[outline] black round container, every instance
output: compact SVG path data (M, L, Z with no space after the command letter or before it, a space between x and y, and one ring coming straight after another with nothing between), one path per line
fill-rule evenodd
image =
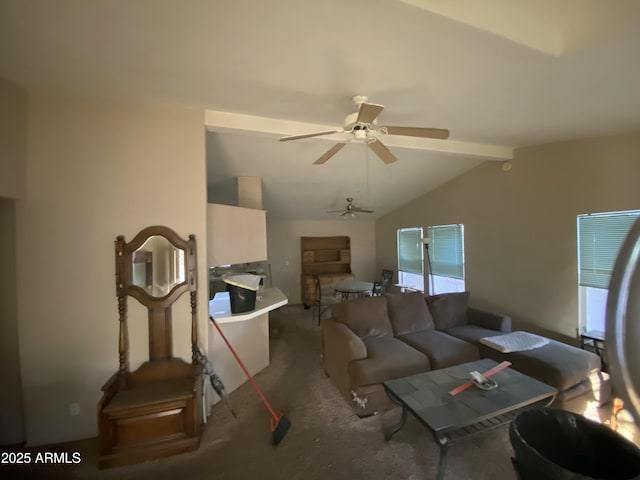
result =
M554 479L571 480L586 479L623 480L640 479L640 449L634 444L608 427L571 412L544 408L520 412L513 421L509 429L510 440L515 453L514 463L521 480L549 480Z
M226 283L228 293L229 291L231 311L233 313L241 313L251 311L255 309L256 297L256 291Z

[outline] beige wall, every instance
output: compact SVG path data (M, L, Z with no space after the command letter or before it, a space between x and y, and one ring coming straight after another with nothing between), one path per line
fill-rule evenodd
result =
M194 232L198 242L200 332L202 345L206 348L206 200L203 110L122 104L30 95L26 180L27 197L16 203L17 267L20 353L28 445L90 437L97 435L96 404L101 395L100 387L117 368L118 316L114 280L114 239L122 233L128 241L142 228L156 224L169 226L183 237ZM147 357L147 311L133 299L129 299L131 366L133 370ZM183 295L174 309L174 354L190 359L188 295ZM81 406L79 416L69 416L69 405L76 402Z
M274 287L279 287L288 298L291 304L301 304L300 279L300 267L301 261L300 236L329 236L344 235L350 237L351 249L351 268L356 278L372 281L380 276L375 266L375 224L373 220L294 220L270 219L267 212L267 248L268 258L271 268Z
M402 227L462 223L465 229L466 285L471 294L471 302L477 306L499 310L512 315L518 329L525 327L561 338L575 337L578 324L576 214L640 208L640 189L637 182L640 177L640 133L610 136L519 149L516 153L511 171L503 172L499 162L487 162L381 219L376 224L377 265L396 264L395 230Z
M0 197L18 198L23 196L25 183L24 176L24 164L26 144L27 118L27 94L25 90L0 78Z

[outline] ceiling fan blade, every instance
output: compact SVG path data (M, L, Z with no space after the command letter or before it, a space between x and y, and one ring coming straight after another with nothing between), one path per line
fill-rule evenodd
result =
M395 135L399 135L416 137L440 139L449 139L449 129L411 127L385 126L387 127L380 127L378 130L384 133Z
M338 143L335 145L313 163L315 165L319 165L323 164L327 161L333 156L341 149L345 146L345 143Z
M327 213L338 213L346 211L343 209L339 209L341 210L337 210L327 211Z
M398 160L388 148L381 142L381 141L378 140L368 143L368 145L374 152L384 163L389 164Z
M341 132L340 130L331 130L333 131L315 132L315 133L296 135L288 136L280 138L280 141L285 141L296 140L306 138L328 135Z
M349 214L353 212L346 211L345 212L340 215L340 216L344 216Z
M359 122L368 124L373 122L385 107L382 105L366 103L362 103L359 110L358 116L356 121Z
M372 210L363 209L356 207L355 206L353 210L354 212L367 213L374 213L374 211Z

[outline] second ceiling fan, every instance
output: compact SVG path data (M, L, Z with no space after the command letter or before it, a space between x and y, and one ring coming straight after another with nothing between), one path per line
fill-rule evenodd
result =
M449 130L445 129L413 127L387 126L378 126L376 119L385 107L383 105L368 103L367 96L354 96L352 100L359 110L345 117L343 129L288 136L282 137L279 141L288 141L340 133L350 133L354 138L337 143L313 163L317 165L325 163L350 141L355 139L366 142L373 152L384 162L388 164L395 162L397 158L381 141L377 136L372 133L418 137L440 139L449 139Z
M356 213L374 213L373 210L365 209L357 206L353 204L354 199L351 197L346 198L347 202L344 208L339 210L331 210L326 213L340 213L340 216L345 216L349 215L351 217L356 217Z

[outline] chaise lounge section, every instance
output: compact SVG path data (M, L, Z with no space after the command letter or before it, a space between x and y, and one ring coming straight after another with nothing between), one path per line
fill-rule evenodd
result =
M469 292L464 292L425 297L433 316L436 328L447 334L479 346L481 358L490 358L499 362L510 361L514 369L556 388L558 393L554 402L555 407L565 407L568 402L586 393L592 393L595 387L607 387L603 383L607 383L608 375L600 373L601 361L598 356L590 352L556 341L548 339L546 345L534 349L504 353L483 344L480 340L487 337L503 336L504 332L492 327L498 316L475 311L475 316L481 318L485 316L483 323L489 328L481 329L472 324L466 323L462 313L468 300ZM597 391L598 400L606 401L609 393ZM469 307L468 312L474 310Z
M515 352L503 353L481 344L480 349L482 358L491 358L499 362L506 360L512 362L514 368L523 373L554 387L559 390L553 406L565 408L570 401L586 393L595 393L602 403L608 399L611 393L599 392L600 383L608 381L608 376L600 372L601 364L600 357L590 352L550 339L548 344L537 349ZM592 392L596 386L598 391Z

